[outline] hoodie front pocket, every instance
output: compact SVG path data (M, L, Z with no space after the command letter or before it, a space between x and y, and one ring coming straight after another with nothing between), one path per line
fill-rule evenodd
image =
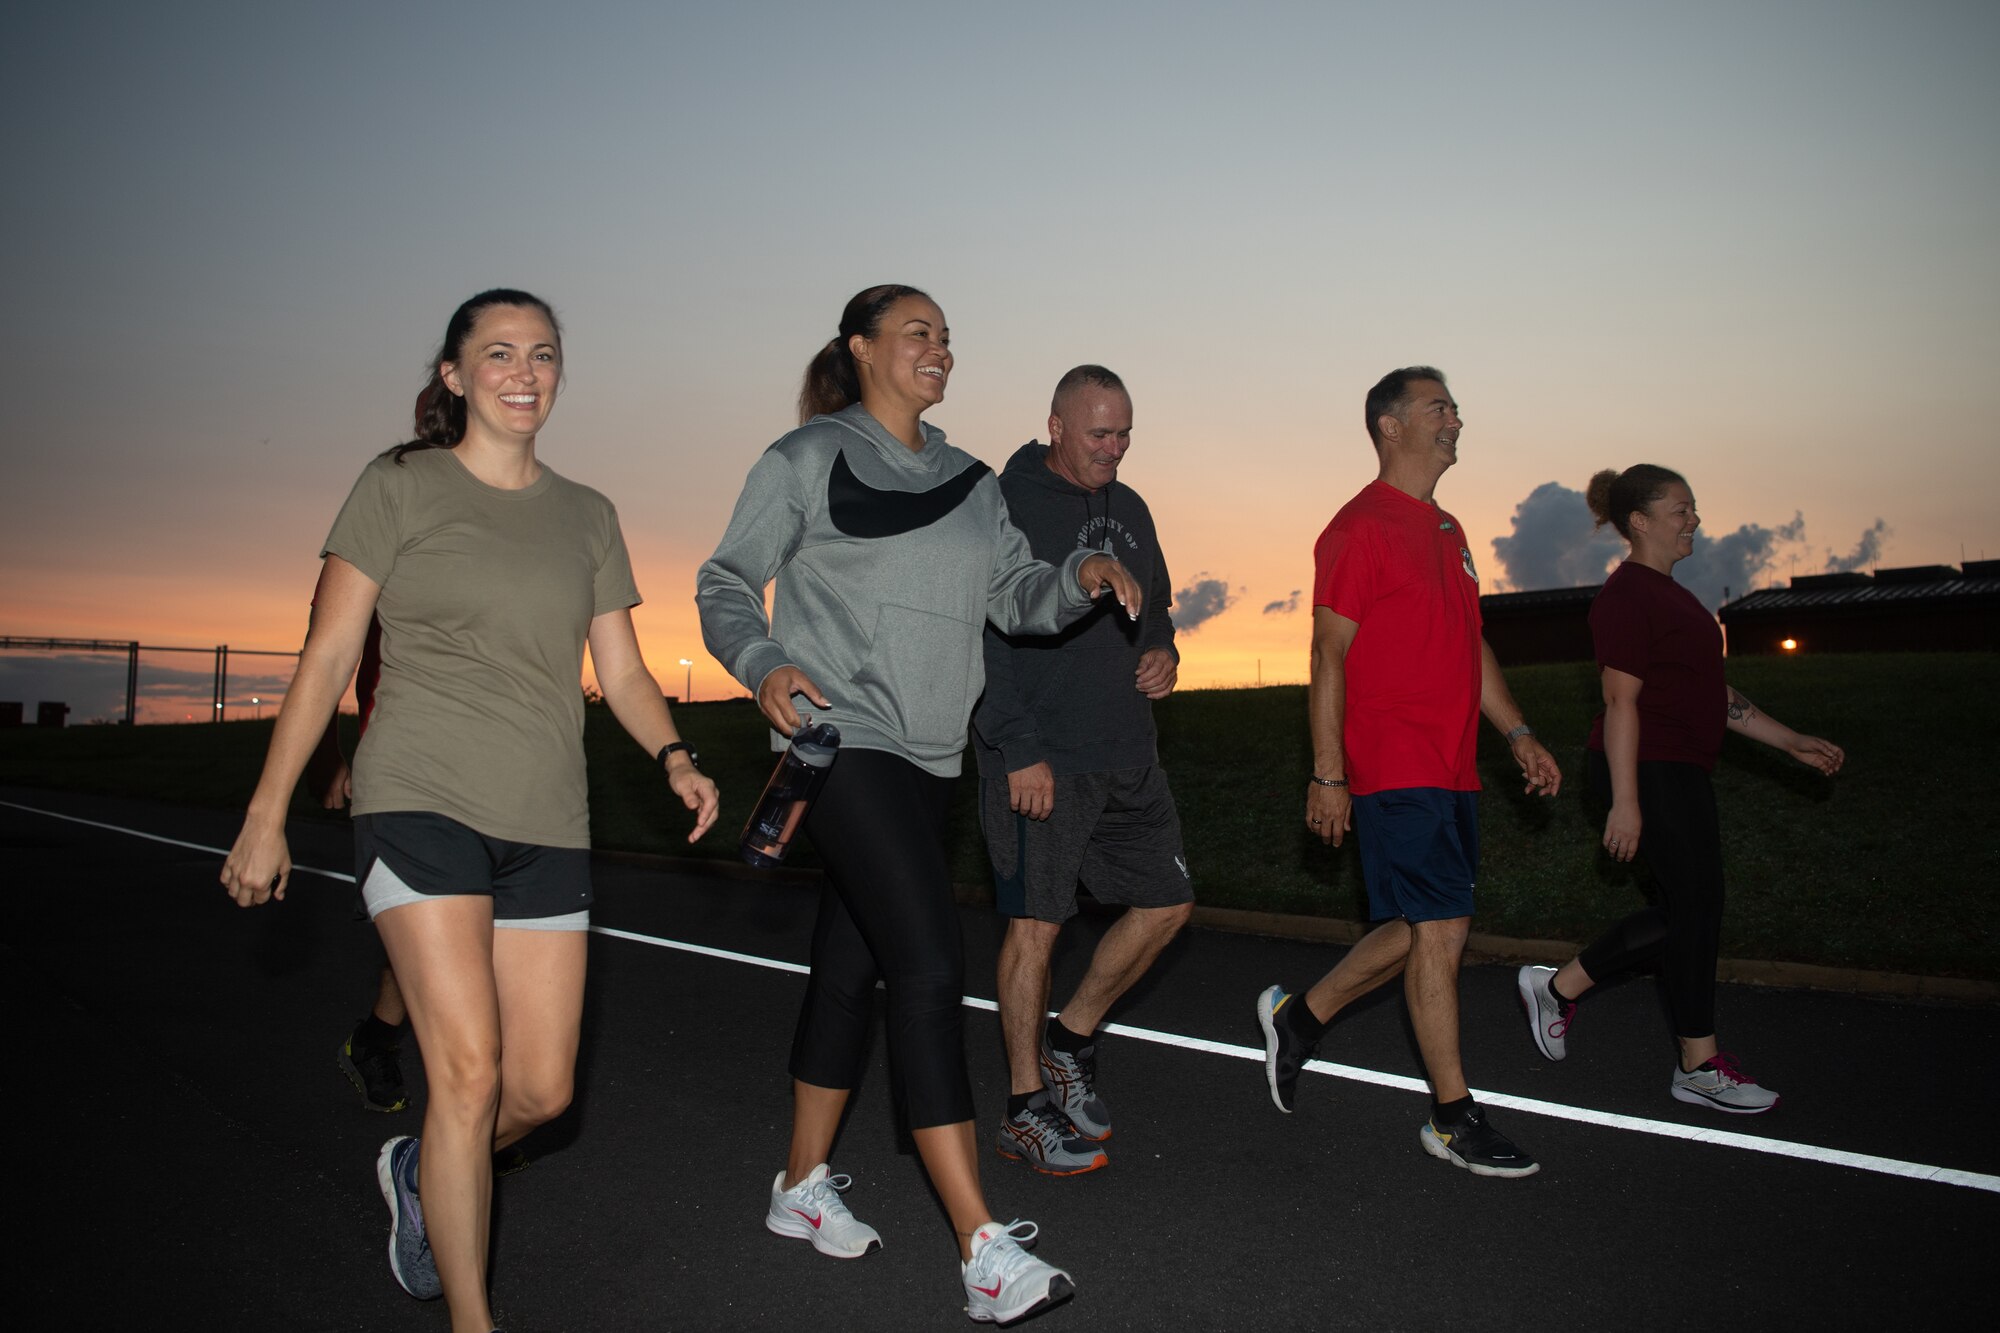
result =
M880 606L868 655L852 679L858 693L878 715L892 723L902 739L915 748L943 753L963 746L976 685L971 668L980 647L980 627L943 615L887 603Z

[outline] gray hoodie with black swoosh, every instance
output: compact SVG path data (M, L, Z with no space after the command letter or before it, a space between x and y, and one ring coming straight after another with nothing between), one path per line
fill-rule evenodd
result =
M698 571L696 598L706 648L754 695L770 672L788 663L805 671L833 706L826 710L802 701L802 710L839 727L844 747L890 751L941 777L959 773L970 712L984 685L983 628L988 621L1011 633L1052 634L1094 605L1078 583L1077 570L1090 551L1076 550L1057 567L1036 559L1008 516L997 479L986 465L946 442L943 432L922 423L923 449L912 452L857 404L807 422L772 444L752 467L718 549ZM765 617L763 588L776 578L772 618ZM773 732L774 750L789 740Z

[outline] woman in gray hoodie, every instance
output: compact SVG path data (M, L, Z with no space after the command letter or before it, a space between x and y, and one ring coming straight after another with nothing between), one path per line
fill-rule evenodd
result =
M1138 582L1110 555L1079 550L1059 567L1035 560L1008 516L996 477L919 417L943 398L953 361L942 310L918 289L887 284L862 291L847 304L838 333L809 364L800 399L801 426L771 445L752 468L722 541L698 574L697 600L707 649L756 695L779 750L802 723L795 695L840 729L843 745L806 827L828 871L813 939L811 976L793 1041L794 1117L788 1164L771 1185L767 1227L839 1258L857 1258L880 1247L880 1235L853 1217L838 1195L850 1182L827 1167L839 1120L863 1067L875 981L885 984L895 1097L958 1236L969 1316L1006 1324L1073 1292L1070 1275L1025 1253L1033 1223L996 1223L980 1189L962 1032L963 952L944 839L951 780L958 775L971 710L983 687L982 629L989 619L1007 633L1051 633L1079 617L1106 586L1135 617L1143 599ZM776 578L772 618L766 621L762 590Z

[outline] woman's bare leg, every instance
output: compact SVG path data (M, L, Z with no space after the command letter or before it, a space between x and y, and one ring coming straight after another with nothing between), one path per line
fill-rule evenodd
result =
M492 1326L486 1286L491 1213L493 1137L499 1100L501 1041L500 1010L495 981L491 898L470 894L437 897L389 909L376 918L422 1051L429 1094L424 1118L418 1186L426 1233L456 1333L488 1333Z

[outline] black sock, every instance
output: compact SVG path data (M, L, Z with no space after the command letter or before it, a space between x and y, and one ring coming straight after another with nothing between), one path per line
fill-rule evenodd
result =
M1053 1017L1048 1020L1046 1027L1046 1038L1053 1049L1072 1055L1078 1055L1087 1050L1093 1045L1093 1035L1078 1035L1069 1031L1058 1019Z
M1044 1095L1044 1090L1038 1088L1027 1093L1009 1094L1007 1106L1007 1114L1010 1119L1021 1114L1026 1111L1030 1103L1038 1096Z
M1323 1037L1330 1024L1319 1021L1312 1013L1303 992L1294 994L1284 1008L1287 1025L1293 1033L1309 1044L1316 1043Z
M1550 995L1554 998L1558 1005L1567 1005L1577 1003L1573 998L1562 995L1555 982L1555 977L1552 973L1546 984Z
M1449 1103L1442 1103L1433 1098L1432 1124L1439 1126L1452 1124L1462 1119L1464 1115L1474 1109L1475 1103L1472 1095L1468 1094Z
M361 1044L378 1047L396 1045L401 1025L392 1025L384 1022L372 1013L358 1026L354 1036L355 1040Z

